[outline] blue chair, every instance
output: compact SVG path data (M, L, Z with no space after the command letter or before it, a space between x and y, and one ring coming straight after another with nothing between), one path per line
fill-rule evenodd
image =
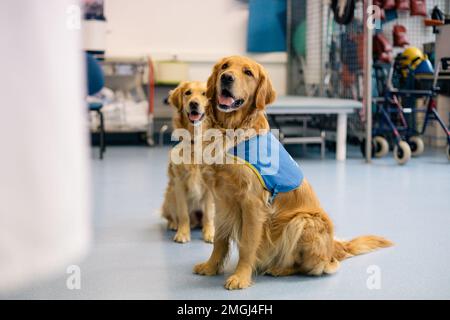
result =
M104 86L104 75L101 67L98 61L90 54L86 54L87 74L88 94L93 95L99 92ZM100 122L99 126L100 142L100 159L103 159L103 154L106 150L105 136L104 117L102 112L103 104L100 102L93 102L88 105L90 111L96 112L99 116Z

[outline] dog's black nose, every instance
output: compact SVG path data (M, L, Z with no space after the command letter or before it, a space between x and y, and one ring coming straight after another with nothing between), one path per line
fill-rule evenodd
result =
M234 81L234 77L231 74L225 73L221 75L221 83L227 85L225 84L230 84Z
M199 104L197 103L199 102L191 101L189 104L189 106L192 112L192 110L194 110L198 109Z

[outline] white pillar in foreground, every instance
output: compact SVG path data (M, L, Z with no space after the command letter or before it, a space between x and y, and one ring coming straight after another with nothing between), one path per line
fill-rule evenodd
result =
M87 108L83 100L85 93L84 57L81 50L80 32L77 28L77 2L66 0L19 0L0 2L1 73L0 78L0 144L1 148L0 163L0 291L17 288L54 273L64 273L69 265L77 262L86 251L89 240L89 204Z

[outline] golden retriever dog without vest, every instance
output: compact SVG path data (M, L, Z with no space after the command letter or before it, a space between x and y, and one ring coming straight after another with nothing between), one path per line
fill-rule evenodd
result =
M235 241L239 251L239 261L233 274L225 281L226 289L242 289L251 285L253 271L276 276L284 276L300 273L311 275L331 274L337 271L340 260L392 245L390 241L377 236L362 236L349 241L339 241L334 238L333 225L308 181L304 179L299 187L287 192L279 192L271 203L269 193L264 187L253 170L244 164L215 164L203 167L204 176L212 190L216 207L214 248L208 261L194 266L194 272L201 275L215 275L220 272L230 250L230 241ZM224 58L215 65L207 83L207 94L210 104L206 109L210 126L221 130L230 129L242 129L269 130L269 125L264 112L266 106L274 101L276 95L268 75L261 65L245 57L232 56ZM227 157L226 150L222 150L223 157Z
M214 215L214 204L212 196L205 184L202 178L202 174L200 168L200 164L190 163L186 163L176 164L171 161L168 168L169 182L166 190L164 202L162 208L162 214L168 221L168 229L177 230L173 240L180 243L190 242L190 228L202 225L203 239L207 242L213 242L214 234L214 227L213 223ZM173 129L185 129L189 131L190 137L194 138L196 128L204 126L205 108L208 103L206 96L206 84L201 82L183 82L169 94L169 103L176 108L176 112L173 118Z

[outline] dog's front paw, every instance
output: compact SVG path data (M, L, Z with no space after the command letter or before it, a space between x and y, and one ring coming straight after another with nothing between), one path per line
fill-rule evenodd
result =
M249 287L251 284L251 278L249 277L244 277L234 274L227 279L225 283L225 288L229 290L242 289Z
M185 243L190 241L190 233L188 232L184 232L178 231L175 235L173 239L176 242L181 243Z
M194 273L201 275L211 276L216 275L219 273L219 268L216 266L209 264L211 263L206 262L205 263L201 263L196 265L194 268Z
M203 229L202 234L203 232L203 240L208 243L213 243L214 237L214 227L210 226L205 226Z

